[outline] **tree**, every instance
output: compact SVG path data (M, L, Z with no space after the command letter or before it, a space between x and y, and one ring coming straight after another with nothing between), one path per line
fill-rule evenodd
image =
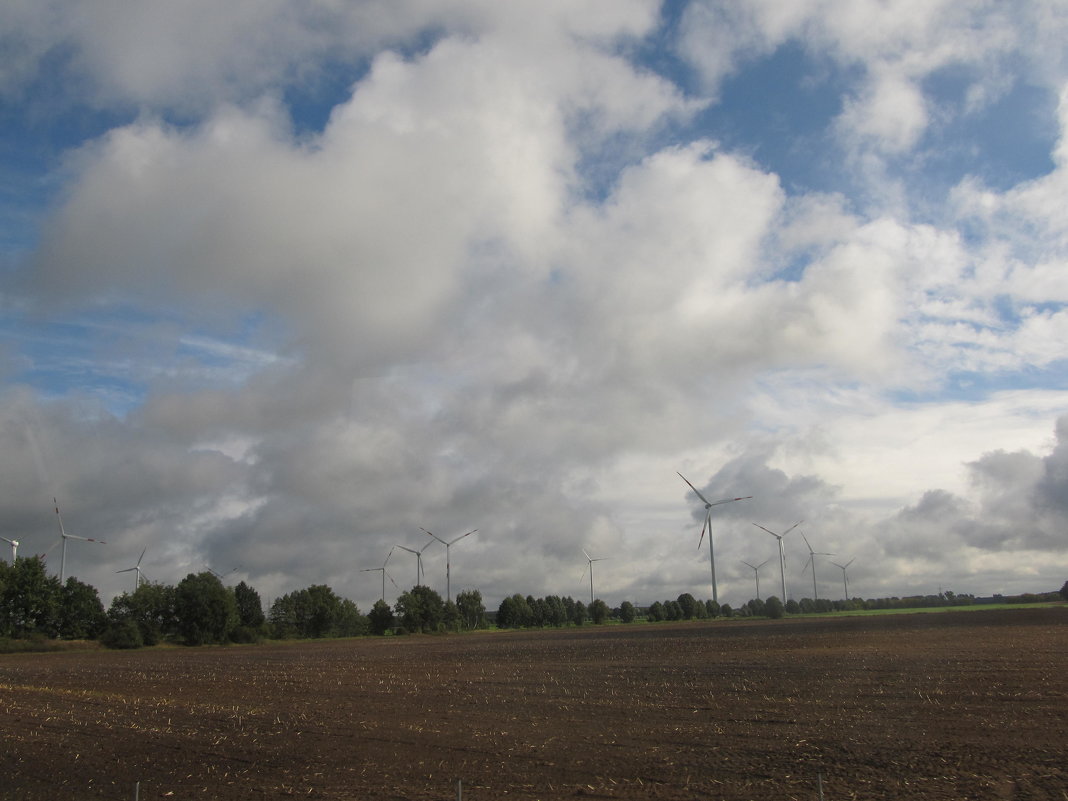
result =
M684 593L678 596L677 602L681 610L681 615L683 619L693 619L696 615L696 610L698 603L692 594L688 593Z
M634 622L636 615L635 608L631 602L627 601L622 601L619 612L621 621L626 624Z
M461 628L468 630L479 629L485 627L485 608L480 591L476 589L462 591L456 597L455 605L459 614Z
M394 615L391 607L383 600L379 599L374 604L368 616L369 628L371 634L381 636L394 627Z
M664 620L666 617L663 605L660 601L655 601L647 610L646 615L647 619L654 622L658 622Z
M583 625L587 616L587 611L585 605L580 601L576 600L574 604L574 612L571 621L574 625L579 626Z
M345 598L340 601L336 623L336 636L345 637L365 636L370 628L367 616L361 614L357 605L349 599Z
M262 628L265 622L265 617L259 593L245 582L241 581L234 589L234 595L239 625L247 628L258 630Z
M771 596L764 601L765 614L772 619L780 619L784 617L785 611L783 603L775 596Z
M95 588L72 577L68 577L60 592L59 627L59 636L69 639L96 639L106 627L107 620L105 611Z
M179 637L188 645L197 645L226 642L231 632L238 625L238 612L234 596L215 575L207 570L197 574L189 574L175 587L174 606Z
M124 593L114 598L107 614L109 629L120 625L125 626L124 621L131 621L137 626L143 645L152 646L176 634L176 621L174 607L175 588L170 586L145 582L141 584L132 594Z
M1068 580L1062 587L1059 592L1062 597L1065 601L1068 601Z
M609 615L609 610L606 603L600 599L596 599L591 604L589 608L589 616L593 623L599 625L604 623L607 619Z
M60 611L61 585L56 577L47 575L42 557L35 556L28 558L19 558L11 565L3 564L3 573L0 582L0 635L16 638L38 635L53 637L58 635L60 628Z
M439 594L428 587L419 585L401 594L396 603L396 612L404 629L413 633L426 633L439 631L443 624L444 618L444 602Z
M705 604L707 616L711 618L716 618L720 616L721 609L720 605L716 600L708 599Z

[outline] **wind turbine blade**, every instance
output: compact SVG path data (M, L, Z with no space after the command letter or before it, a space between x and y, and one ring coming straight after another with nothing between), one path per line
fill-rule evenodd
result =
M129 569L125 569L117 571L115 572L118 573L131 572L136 570L138 568L127 568Z
M402 545L398 545L394 547L397 547L410 553L416 554L420 553L412 549Z
M448 543L449 545L454 544L460 540L478 531L477 529L466 532L465 534L464 534L457 537Z
M448 544L444 540L439 537L431 532L421 527L420 526L420 530L424 531L427 535L440 542L443 544Z
M137 561L136 565L138 566L140 565L144 555L147 550L147 545L145 549L143 549L142 553Z
M848 566L852 564L856 557L855 557L851 559L843 566L843 569L848 567Z
M737 501L748 499L750 499L754 496L746 496L742 497L730 498L712 502L706 502L708 506L715 506Z
M384 569L389 560L392 555L394 548L391 548L384 562L382 567Z
M772 560L768 559L767 559L761 563L755 568L758 569L762 567Z
M592 560L588 553L583 549L581 549L583 553L587 560L592 561Z
M742 559L742 563L752 569L757 570L758 568L749 563Z
M395 585L393 586L399 590L400 590L400 588L395 581L391 575L386 571L383 569L384 575L388 577L393 585Z
M706 529L709 523L709 515L706 514L706 517L702 527L701 534L699 540L698 551L700 551L703 541L705 534Z
M680 473L679 474L677 470L678 475L683 479L686 484L690 486L690 487L706 505L710 503L694 485Z
M758 524L754 523L752 524L770 534L778 539L782 539L781 535L777 534L774 532Z
M784 531L782 536L784 536L802 523L804 521L799 521L796 523L785 531Z
M812 549L810 544L803 532L802 530L800 533L803 539L811 554L813 553L813 549Z

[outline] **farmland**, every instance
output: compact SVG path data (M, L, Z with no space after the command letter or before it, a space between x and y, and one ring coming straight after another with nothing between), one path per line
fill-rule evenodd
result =
M820 776L826 799L1064 799L1068 773L1068 607L773 621L720 621L475 634L467 636L378 638L244 647L6 655L0 664L0 799L131 799L138 781L141 799L453 799L460 778L465 799L815 799Z

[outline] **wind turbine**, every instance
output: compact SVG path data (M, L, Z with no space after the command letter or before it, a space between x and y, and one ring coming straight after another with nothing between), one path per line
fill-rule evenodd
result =
M1 540L11 545L11 556L12 564L14 564L16 560L17 556L17 549L19 545L19 541L17 540L9 539L5 537L0 537L0 541Z
M429 542L420 549L416 550L402 545L395 546L415 555L417 559L417 580L415 585L416 587L420 586L421 580L424 574L421 558L422 551L434 543L433 542Z
M806 546L809 550L810 556L805 568L803 570L811 567L813 579L814 596L814 600L818 600L818 595L816 581L815 563L814 558L817 555L821 555L832 556L832 553L818 552L814 552L809 543L802 530L801 535L805 542Z
M374 568L362 569L361 572L370 572L381 571L382 575L382 600L384 603L385 587L385 580L387 576L393 584L398 590L400 589L391 575L386 571L386 567L394 549L391 548L382 566L378 568Z
M844 565L832 562L835 566L840 568L843 573L843 579L845 596L845 600L849 601L848 584L846 572L848 567L855 559L855 557L851 559Z
M741 562L754 570L756 587L756 596L758 600L761 600L759 586L759 569L768 563L767 562L771 559L766 559L765 561L755 566L743 560Z
M445 545L447 558L447 600L451 600L451 572L449 550L451 545L468 536L478 531L473 530L461 535L450 541L446 541L429 531L420 527L420 529L437 541Z
M59 523L61 535L62 549L60 582L62 585L65 581L65 566L66 548L67 540L71 539L96 543L101 544L106 544L106 541L66 534L63 524L57 500L54 498L55 509Z
M122 573L136 571L135 580L135 593L144 578L140 566L142 560L144 555L147 550L147 546L142 552L142 553L134 567L129 568L118 571L115 573Z
M786 601L785 566L785 552L783 542L783 537L804 521L798 521L781 535L755 523L754 525L775 537L778 541L779 554L780 558L780 569L782 585L782 600L785 605Z
M216 571L209 565L205 564L207 571L222 582L228 576L238 571L241 567L236 566L226 573L222 574Z
M596 559L590 557L588 553L583 549L582 551L588 562L588 568L590 576L591 596L591 605L594 601L594 598L593 563L597 561L603 561L609 557L596 558ZM583 572L583 577L585 574L585 569Z
M684 481L698 496L705 506L706 514L699 541L698 550L703 542L705 531L708 531L710 546L710 557L713 600L718 604L718 591L716 577L713 541L711 533L711 507L733 502L752 498L752 496L737 497L710 502L680 473L678 473Z

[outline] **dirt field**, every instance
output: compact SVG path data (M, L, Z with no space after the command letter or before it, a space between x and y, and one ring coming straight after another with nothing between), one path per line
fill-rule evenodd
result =
M813 620L640 625L463 636L369 639L290 645L0 656L0 799L133 799L137 784L140 799L455 799L460 779L463 799L817 799L820 776L825 799L1068 799L1068 607Z

